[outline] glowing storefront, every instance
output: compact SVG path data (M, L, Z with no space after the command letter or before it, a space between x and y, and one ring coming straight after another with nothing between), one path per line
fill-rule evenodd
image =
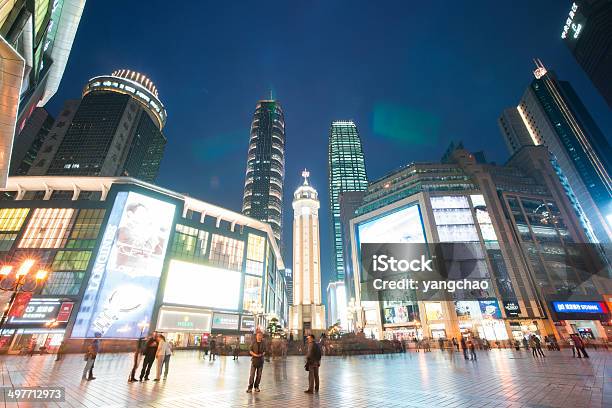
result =
M256 313L262 326L272 317L278 318L281 325L286 325L287 307L283 260L269 225L234 212L130 178L76 177L10 177L8 187L0 191L3 199L0 205L0 258L4 264L15 264L27 256L36 260L38 266L49 271L47 280L14 306L0 338L0 348L18 351L33 344L53 349L65 339L69 347L77 349L84 340L100 335L103 341L123 345L122 340L131 340L154 330L165 333L180 346L195 346L207 336L218 333L239 337L254 331Z

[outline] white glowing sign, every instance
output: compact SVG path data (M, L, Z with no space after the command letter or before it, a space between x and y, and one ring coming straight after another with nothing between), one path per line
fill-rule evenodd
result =
M575 23L574 20L579 6L575 3L573 3L567 19L562 32L561 37L563 39L567 38L570 28L573 33L572 38L577 39L581 32L583 27L583 25L579 23Z

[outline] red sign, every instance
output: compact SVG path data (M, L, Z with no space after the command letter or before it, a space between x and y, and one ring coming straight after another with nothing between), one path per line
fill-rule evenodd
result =
M63 302L60 307L56 320L58 322L67 322L69 319L74 306L74 302Z
M14 302L8 314L8 317L14 317L18 318L22 317L24 313L26 308L32 297L32 292L21 292L16 295Z

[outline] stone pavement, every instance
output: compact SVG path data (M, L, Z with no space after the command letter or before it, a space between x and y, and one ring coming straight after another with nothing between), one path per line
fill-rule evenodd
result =
M133 356L126 354L101 354L96 362L94 382L80 381L84 362L81 355L67 355L62 362L54 362L54 356L0 356L0 373L3 386L62 386L66 388L66 401L62 403L33 404L0 402L0 407L58 406L67 407L155 407L163 408L202 407L403 407L612 407L612 352L593 351L591 359L573 359L570 351L548 352L546 359L535 359L525 351L502 350L480 351L476 362L465 361L460 353L434 352L344 357L324 357L321 369L321 392L317 395L303 394L308 382L300 356L274 360L265 364L260 394L245 394L250 360L244 356L237 362L230 357L221 357L215 362L199 359L196 351L177 351L171 361L169 378L165 381L128 384L127 379Z

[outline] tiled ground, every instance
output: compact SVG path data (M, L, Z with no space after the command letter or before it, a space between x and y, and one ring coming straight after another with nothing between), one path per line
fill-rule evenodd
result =
M260 394L245 394L249 365L248 358L243 357L237 362L223 356L215 362L199 360L196 352L185 351L176 353L171 362L169 379L161 383L152 382L128 384L126 380L131 366L131 354L104 354L99 356L95 370L96 380L87 383L80 380L84 363L81 356L66 356L62 362L54 362L52 356L17 357L13 356L0 358L2 386L39 385L66 387L67 398L65 403L36 406L98 407L263 407L311 406L316 407L600 407L612 407L612 352L592 352L592 359L574 359L568 351L548 353L546 359L534 359L524 351L493 350L479 353L478 362L466 361L457 353L439 352L346 357L324 357L321 370L321 390L318 396L303 394L307 380L301 357L274 360L265 366ZM0 403L0 407L18 405ZM20 403L20 408L33 405Z

